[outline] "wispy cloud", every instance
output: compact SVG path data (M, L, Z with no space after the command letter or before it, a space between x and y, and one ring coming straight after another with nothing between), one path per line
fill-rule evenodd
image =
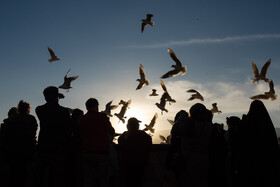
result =
M145 45L131 45L128 47L137 48L157 48L164 47L179 46L183 46L197 44L215 44L231 42L242 41L254 40L269 39L280 39L280 33L276 33L274 34L257 34L253 35L237 36L232 36L220 38L214 38L194 39L185 40L173 41L168 41L160 43L149 44Z

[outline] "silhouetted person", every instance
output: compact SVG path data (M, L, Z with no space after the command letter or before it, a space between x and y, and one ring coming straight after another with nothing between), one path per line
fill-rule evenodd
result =
M22 100L18 103L18 114L16 114L16 110L12 109L9 113L9 117L6 121L4 119L3 130L6 135L5 141L7 154L7 160L9 164L11 169L10 186L25 186L27 173L28 169L31 165L36 142L36 133L38 125L35 117L29 114L31 109L30 104Z
M48 186L58 186L60 187L65 186L65 172L66 159L69 155L69 147L71 135L71 120L70 115L68 109L59 105L59 99L65 97L59 93L57 87L50 86L45 88L43 92L46 102L45 104L37 107L35 111L40 122L40 130L38 140L37 152L34 165L34 182L33 186L36 187L42 186L43 183L47 182ZM48 176L47 181L44 181L45 175Z
M232 117L227 117L226 121L228 128L227 132L225 134L225 139L227 143L228 148L227 161L226 159L227 173L227 177L228 185L229 187L240 186L239 181L240 170L242 162L243 157L241 148L243 143L241 138L242 134L241 129L241 120L239 117L235 116L230 116Z
M209 144L209 187L222 187L226 186L226 170L225 166L227 153L227 145L225 140L224 135L223 125L216 123L213 124L212 120L213 116L213 113L209 110L206 111L208 118L207 116L209 124L210 122L211 127L211 131L212 131Z
M68 155L67 159L67 183L67 187L72 187L70 186L76 187L77 185L80 186L82 185L82 161L81 136L79 126L79 122L82 117L83 117L84 113L83 111L77 108L72 111L71 119L72 129L70 145L69 157Z
M143 180L147 166L149 157L149 153L152 142L151 138L145 131L139 130L139 121L135 118L129 118L127 125L127 130L118 138L118 142L120 149L120 161L124 176L127 187L136 186L142 186Z
M109 174L109 152L110 148L109 147L110 140L108 135L113 136L115 131L110 122L106 114L99 112L98 108L99 104L95 98L91 98L86 101L86 107L88 111L80 120L80 126L82 142L83 161L84 183L84 187L97 186L108 186Z
M190 125L181 125L180 128L173 129L173 135L181 137L181 151L185 158L186 166L185 170L180 174L180 186L204 187L208 186L209 164L209 145L211 134L211 126L208 120L207 115L207 109L203 104L197 103L190 108L190 112L191 120L189 121ZM193 131L188 132L188 128L193 125Z
M279 181L280 172L279 163L280 154L275 129L267 110L262 101L254 100L251 104L248 114L243 116L242 121L243 128L245 136L244 137L244 152L246 159L244 163L246 166L244 173L244 178L245 182L243 186L248 186L248 185L256 187L270 186L271 187L276 186L280 186Z
M182 159L184 159L184 158L181 152L181 137L179 136L173 135L173 130L177 128L178 126L189 125L189 123L187 123L189 117L187 112L184 110L180 110L176 115L174 119L174 125L172 126L171 133L171 141L168 152L167 157L167 168L173 171L175 174L178 183L179 181L179 174L181 173L185 166L184 167L184 163L182 163Z

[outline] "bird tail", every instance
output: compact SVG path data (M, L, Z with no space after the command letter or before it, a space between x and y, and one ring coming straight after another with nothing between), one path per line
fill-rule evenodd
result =
M154 133L155 129L151 128L150 131L152 133Z
M48 62L52 63L52 59L48 59Z
M148 79L145 83L148 87L149 84L149 81Z
M154 26L155 22L151 22L151 26Z
M122 123L125 123L125 120L123 118L121 119Z

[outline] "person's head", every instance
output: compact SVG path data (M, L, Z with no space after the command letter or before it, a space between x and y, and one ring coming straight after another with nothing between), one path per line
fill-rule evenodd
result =
M133 117L129 119L127 124L127 128L129 132L132 132L140 130L139 129L139 122L140 122L137 118Z
M77 108L73 110L72 115L73 116L71 116L73 120L75 120L81 118L84 114L85 113L81 110Z
M59 99L64 98L64 95L59 93L58 88L53 86L48 86L50 87L45 88L43 92L45 99L48 102L57 102L58 104Z
M18 113L18 108L16 107L12 107L8 112L8 118L12 118L18 115L19 111Z
M22 100L21 99L18 105L18 110L20 114L29 114L30 112L31 107L30 104Z
M226 120L227 126L228 124L228 129L232 127L238 126L240 124L241 120L239 117L235 116L230 116L232 117L227 117Z
M93 110L91 109L98 111L98 108L99 104L97 100L98 99L93 98L89 98L86 102L85 104L86 106L87 111L88 110Z
M184 110L180 110L175 116L174 121L177 122L181 120L187 119L189 117L188 112L187 112Z
M204 121L207 120L207 116L206 111L207 111L206 107L202 104L201 103L197 103L193 105L190 109L190 114L192 119L200 121Z

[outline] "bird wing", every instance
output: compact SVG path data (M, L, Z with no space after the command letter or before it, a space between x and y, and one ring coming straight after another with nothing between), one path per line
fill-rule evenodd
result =
M264 94L258 94L260 95L251 96L250 99L257 100L261 99L259 100L264 99L265 99L265 100L270 98L266 95Z
M155 114L149 125L149 127L154 127L154 126L156 122L157 117L158 119L158 114L156 112Z
M143 66L140 64L139 67L140 79L146 80L145 79L145 74Z
M199 92L194 89L190 89L185 92L195 93L197 93Z
M171 58L175 61L177 66L182 66L181 62L180 61L176 55L175 52L168 48L168 52Z
M141 89L144 84L143 82L139 82L138 86L137 86L136 90Z
M192 96L187 100L190 101L191 101L195 99L195 98L196 97Z
M176 76L180 73L180 70L176 69L174 69L170 71L161 76L162 79L168 78Z
M270 57L268 60L264 65L261 70L261 71L260 75L264 77L266 76L267 72L271 62L271 61Z
M254 74L255 77L259 76L259 71L254 61L252 62L252 66Z
M174 125L176 123L172 120L168 119L166 120L172 125Z
M166 138L162 135L159 135L160 140L161 140L165 142L166 142Z
M71 70L72 69L69 69L66 74L64 78L64 81L66 79Z
M161 79L160 81L161 85L163 90L166 92L167 92L167 89L165 84Z
M269 89L270 87L269 93L274 94L275 94L274 85L273 81L271 79L269 83Z
M141 32L143 33L144 30L147 24L143 21L141 25Z
M111 105L113 100L111 100L111 101L107 103L105 108L107 108L104 110L109 111L111 110Z
M49 47L48 46L48 50L51 56L51 58L55 58L56 56L53 50Z

